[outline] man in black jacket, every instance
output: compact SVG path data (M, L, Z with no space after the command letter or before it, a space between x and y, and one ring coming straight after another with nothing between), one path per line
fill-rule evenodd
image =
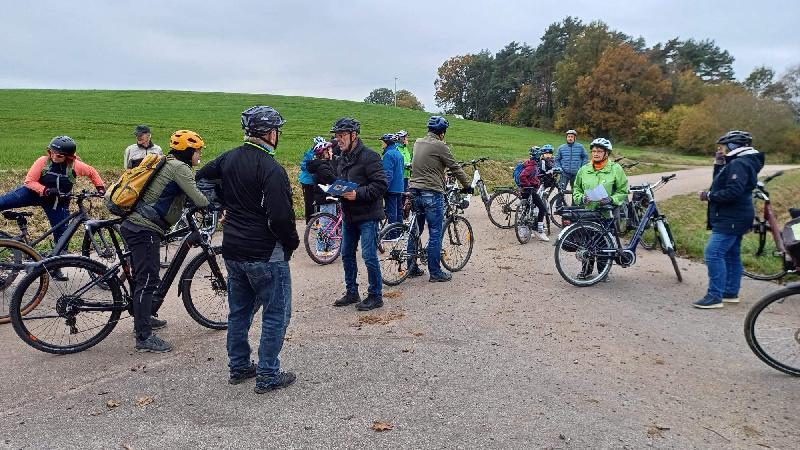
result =
M335 134L336 141L342 155L332 162L333 174L337 179L353 182L359 186L354 190L342 194L343 225L342 230L342 257L346 288L346 294L334 303L334 306L344 306L355 303L358 310L366 311L383 306L381 273L377 253L377 240L379 222L384 216L383 199L388 187L381 157L374 151L365 146L359 137L360 125L357 120L350 118L341 118L335 122L330 131ZM358 291L357 276L356 249L360 239L362 256L367 268L369 288L367 297L361 302ZM321 183L331 183L332 179L321 179Z
M242 127L245 133L245 141L243 145L224 153L203 167L197 174L198 179L221 179L226 221L223 234L222 251L228 274L228 296L229 310L227 344L230 374L229 384L237 384L256 376L255 392L260 394L290 385L297 378L293 373L280 371L279 356L291 314L291 279L288 261L299 244L295 223L291 189L286 171L274 158L281 127L286 123L277 111L267 106L253 106L242 113ZM250 359L251 351L248 339L248 334L254 314L263 305L258 367Z
M695 307L703 309L720 308L726 303L737 303L743 269L740 254L742 236L751 229L755 213L752 201L752 192L758 181L758 174L764 165L764 155L751 147L752 138L749 132L734 130L725 134L717 141L718 149L714 169L714 176L710 191L700 193L700 199L708 202L708 227L713 230L705 249L705 261L708 269L709 285L706 295L694 303Z

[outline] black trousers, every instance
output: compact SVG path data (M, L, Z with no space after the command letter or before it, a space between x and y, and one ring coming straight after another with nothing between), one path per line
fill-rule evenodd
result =
M152 333L150 319L155 313L153 302L154 298L154 292L161 281L159 276L160 266L160 250L161 238L159 234L150 230L140 230L134 231L122 225L121 234L130 250L134 282L132 299L134 315L134 329L138 342L147 339Z
M315 185L301 184L302 188L302 192L304 203L304 213L306 225L310 221L310 217L314 214L315 210L314 204L315 190Z
M541 223L543 220L545 215L546 207L541 197L536 192L537 188L523 188L521 194L521 199L526 199L530 197L533 205L537 207L537 223Z

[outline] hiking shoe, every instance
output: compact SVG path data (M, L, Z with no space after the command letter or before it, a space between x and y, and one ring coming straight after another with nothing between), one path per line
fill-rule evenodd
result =
M228 382L229 384L234 385L240 384L252 378L256 377L257 367L255 363L251 361L250 365L247 367L230 371L230 374Z
M535 236L541 241L549 242L549 237L543 232L537 232L536 231Z
M155 316L151 316L150 321L152 331L153 330L161 329L167 326L167 322L168 321L159 319Z
M731 303L735 304L740 302L740 299L738 295L732 295L724 294L722 298L722 302L725 303Z
M50 271L50 275L54 280L64 282L69 280L68 276L67 275L63 273L61 269L57 269L51 272Z
M146 340L141 341L137 340L136 342L135 349L138 352L144 352L163 353L168 352L172 350L172 345L152 333Z
M348 293L333 303L333 306L339 307L346 306L351 304L360 302L361 300L357 293Z
M425 271L417 266L414 267L409 270L409 277L417 277L421 276L425 274Z
M256 384L253 391L257 394L262 394L278 389L287 387L296 381L296 375L291 372L281 372L275 377L270 378L264 377L256 377Z
M383 305L382 297L371 294L369 294L365 299L356 305L356 309L360 311L366 311L382 307Z
M593 276L591 272L580 272L577 276L578 279L582 280L586 280L592 278L592 276Z
M442 273L437 276L432 276L429 278L429 282L448 282L452 280L452 275L448 273L444 272L440 272Z
M707 296L706 296L701 299L693 303L693 306L697 308L704 309L722 308L724 306L721 299L717 299Z

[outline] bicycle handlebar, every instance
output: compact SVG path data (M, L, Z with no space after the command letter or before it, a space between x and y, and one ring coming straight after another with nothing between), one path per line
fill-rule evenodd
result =
M783 175L785 173L782 171L778 171L769 176L764 179L763 182L765 184L769 183L773 179Z

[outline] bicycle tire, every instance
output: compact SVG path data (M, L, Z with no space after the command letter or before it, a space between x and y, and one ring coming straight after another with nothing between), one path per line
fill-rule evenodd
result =
M515 213L515 223L514 227L515 231L515 235L519 243L523 245L529 242L531 238L532 231L528 222L527 217L530 206L526 202L523 206L522 203Z
M221 330L227 329L228 304L227 299L227 274L226 267L221 257L222 249L220 245L209 248L210 255L205 252L201 252L189 261L182 273L180 291L185 308L190 316L201 325L210 329ZM214 256L221 274L215 274L209 264L209 256ZM205 291L209 291L212 299L208 302L200 302L200 294ZM210 287L200 285L200 280L206 280L210 282ZM205 268L208 272L197 274Z
M464 216L456 215L446 218L443 229L441 264L447 269L452 272L457 272L463 269L470 259L474 244L474 234L470 223Z
M671 247L667 252L667 254L671 261L671 263L675 272L678 282L682 282L683 280L682 275L678 266L675 250Z
M341 224L339 224L337 234L337 226L329 231L334 233L333 237L329 235L322 236L319 228L314 229L315 226L327 226L327 224L335 224L338 219L336 216L325 212L319 212L312 215L306 227L304 235L304 245L307 253L314 262L321 265L327 265L333 263L339 256L341 252ZM322 238L322 244L326 249L330 246L336 246L330 250L324 250L329 254L325 255L317 254L317 248L320 238ZM312 250L311 239L316 239L314 243L314 250ZM336 234L340 235L337 242Z
M604 258L606 262L602 270L598 270L596 275L591 278L580 278L579 274L583 272L588 259L594 273L594 266L600 258L596 256L592 257L592 253L597 253L597 249L607 249L616 248L615 242L608 233L601 225L591 222L579 222L569 225L555 243L554 256L557 270L564 280L577 287L587 287L596 284L608 275L613 264L613 258ZM576 274L569 274L574 270L569 270L565 267L568 259L576 259L580 262L582 269ZM592 241L592 248L588 248L586 241ZM596 245L601 243L600 240L604 241L602 246ZM584 252L583 256L578 252Z
M408 241L410 238L410 231L407 225L403 223L394 223L386 226L379 234L379 263L381 270L381 276L383 284L390 286L396 286L403 282L410 274L408 260L410 258L417 259L417 255L409 256L407 249ZM417 243L416 250L418 254L421 250L421 243L417 235Z
M556 195L549 199L549 215L551 220L553 224L562 229L564 228L563 221L559 215L555 214L556 211L566 205L563 194L556 193Z
M502 190L493 192L490 198L487 210L489 218L492 224L501 229L510 229L514 227L512 220L519 202L519 198L516 192L511 190Z
M800 347L800 318L796 318L794 323L789 327L781 321L780 314L776 313L762 315L765 309L774 304L786 302L786 298L794 296L794 302L800 302L800 284L794 284L771 293L759 300L749 311L744 322L744 333L749 347L757 357L769 366L784 373L795 376L800 376L800 364L788 365L765 348L768 344L764 337L760 338L756 328L759 323L759 319L763 319L767 323L774 320L779 322L776 330L788 331L789 336L783 339L776 339L772 342L785 341L789 346L788 351L790 355L796 358L798 345ZM797 310L797 304L795 304L794 314Z
M648 220L648 221L640 238L640 242L645 250L654 250L659 244L658 233L655 227L652 218Z
M7 263L17 265L41 261L42 257L36 250L22 242L11 239L0 239L0 263ZM10 303L16 286L15 281L21 278L22 270L15 267L0 267L0 324L10 323ZM25 315L36 307L41 300L42 296L47 290L50 278L45 274L40 278L38 291L26 304L21 306L21 314Z
M749 278L764 281L772 281L781 279L787 274L783 253L778 252L776 243L773 236L769 225L762 222L759 226L755 226L747 233L742 236L741 253L742 262L746 266L743 274ZM761 269L753 269L754 266Z
M13 239L13 237L9 234L1 230L0 231L0 239Z
M29 274L25 276L15 290L12 300L10 313L13 327L18 336L27 344L40 351L55 354L72 354L91 348L108 336L115 327L125 306L121 288L117 277L111 276L104 279L108 289L100 289L97 277L108 273L108 268L99 262L80 256L63 256L44 261ZM43 275L56 270L61 270L69 275L69 281L57 282L51 278L48 290L38 304L36 309L23 316L20 307L31 284ZM64 334L58 342L42 333L49 331L56 331L61 320L69 330L67 344L64 343ZM71 308L78 308L87 301L109 308L111 310L90 312L83 310L73 314ZM77 325L86 326L92 315L101 313L108 316L92 321L88 330L77 332ZM78 297L67 295L67 291L78 292L68 288L76 284L79 289L91 289ZM84 332L89 333L86 338L76 342L72 341L74 336ZM52 298L52 316L45 315L51 311L47 308ZM102 295L100 300L87 295ZM32 329L34 323L45 325ZM78 321L78 316L90 316ZM44 319L55 319L45 323ZM87 272L83 276L80 271Z

